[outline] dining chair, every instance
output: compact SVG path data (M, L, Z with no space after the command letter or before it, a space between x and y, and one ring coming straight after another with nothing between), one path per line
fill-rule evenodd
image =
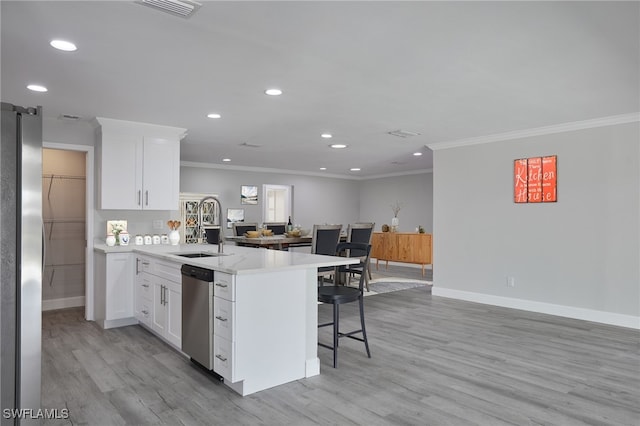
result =
M263 225L265 229L267 229L272 230L274 235L281 235L285 234L287 224L284 222L265 222Z
M336 256L336 250L340 237L340 233L342 229L342 224L338 225L314 225L313 229L311 247L311 253L315 254ZM322 285L325 277L333 275L334 271L334 267L320 267L318 270L318 281L319 285Z
M206 241L209 244L219 244L220 238L220 233L221 231L220 226L214 225L208 225L203 227L204 233L205 233Z
M238 222L232 224L233 228L233 232L234 236L240 236L244 235L247 231L256 231L257 229L257 223L250 223Z
M345 337L364 342L368 358L371 358L366 332L364 314L364 284L366 273L366 269L359 264L340 266L335 268L335 276L337 277L339 273L346 273L359 275L359 282L358 287L352 287L340 285L334 277L334 285L330 286L322 286L318 288L318 301L324 303L333 304L333 321L327 323L319 324L318 328L329 326L333 326L333 346L318 342L318 345L333 350L333 366L337 369L338 359L338 342L339 338ZM344 333L339 330L339 305L359 301L359 308L361 328L353 331ZM372 246L369 244L348 242L338 243L336 250L337 255L349 256L350 253L357 253L364 252L368 258ZM362 333L362 338L353 335Z
M346 241L358 243L371 244L372 235L375 226L374 222L360 222L348 225ZM362 252L350 255L350 257L360 257L362 266L366 269L367 274L365 276L365 287L368 292L369 290L369 281L372 277L369 255ZM348 284L349 283L351 276L349 276Z

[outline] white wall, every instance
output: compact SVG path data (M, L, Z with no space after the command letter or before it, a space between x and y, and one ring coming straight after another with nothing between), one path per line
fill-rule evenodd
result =
M398 202L403 206L398 215L399 221L399 232L414 232L419 225L423 226L426 233L431 233L433 228L433 173L427 171L418 174L372 179L360 182L360 221L371 221L376 223L375 230L380 231L383 224L391 225L393 214L391 206Z
M309 230L315 224L333 223L346 225L359 219L359 182L354 180L262 172L191 166L182 165L181 169L180 186L182 192L207 193L216 193L220 197L225 218L227 208L243 208L245 212L245 222L262 222L262 184L292 185L293 189L292 221ZM258 205L240 205L240 193L241 185L258 185ZM227 230L227 234L231 235L231 230Z
M640 326L640 189L640 133L638 123L632 123L479 145L434 151L434 294L510 306L635 327ZM558 203L518 204L513 203L513 159L554 154L558 156ZM515 287L506 287L506 276L515 277Z

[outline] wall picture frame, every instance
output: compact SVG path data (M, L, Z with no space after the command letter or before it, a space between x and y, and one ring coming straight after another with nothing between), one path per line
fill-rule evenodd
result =
M231 228L233 227L233 223L244 222L244 209L238 208L228 208L227 211L227 228Z
M258 187L254 185L241 185L241 204L248 205L258 205Z

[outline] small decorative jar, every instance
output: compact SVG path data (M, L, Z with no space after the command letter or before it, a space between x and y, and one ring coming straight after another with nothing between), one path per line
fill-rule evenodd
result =
M121 231L119 234L119 241L120 245L125 246L127 246L129 243L130 236L128 232L126 231Z
M112 234L108 234L106 238L106 245L110 247L116 246L115 245L116 241L116 237Z
M152 236L152 242L155 246L155 244L160 244L161 240L160 241L160 236L156 234Z
M151 235L148 235L148 234L144 236L144 244L147 245L151 245L152 243L152 239Z
M161 244L169 244L169 238L167 234L163 234L162 236L161 234Z
M138 234L138 235L135 236L135 244L138 245L142 245L144 244L144 240L143 236Z
M173 230L169 233L168 237L171 245L178 245L178 244L180 240L180 235L178 231L177 230Z

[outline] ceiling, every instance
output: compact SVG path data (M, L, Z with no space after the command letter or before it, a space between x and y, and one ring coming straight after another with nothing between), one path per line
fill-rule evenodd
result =
M416 172L432 169L432 152L424 145L636 112L640 110L640 2L313 2L207 2L187 20L130 1L1 1L1 100L25 106L43 105L45 116L76 115L84 121L96 116L187 128L189 133L182 143L181 160L240 167L255 167L359 178ZM77 52L59 52L48 45L54 37L75 42ZM30 82L48 86L47 93L34 93L25 88ZM387 133L398 129L420 134L403 139ZM265 88L278 87L285 93L278 97L264 95ZM347 143L345 150L330 149L329 143ZM221 119L206 118L212 111L221 114ZM332 140L319 137L325 131L333 135Z

